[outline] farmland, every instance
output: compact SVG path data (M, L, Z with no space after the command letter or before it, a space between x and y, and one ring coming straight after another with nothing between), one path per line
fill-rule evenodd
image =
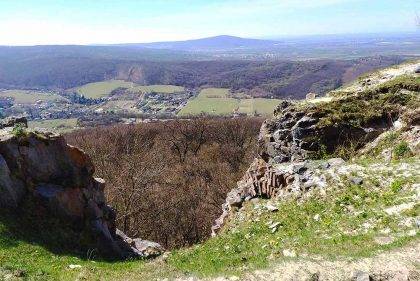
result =
M160 93L166 93L168 94L182 92L186 89L184 87L171 85L154 85L144 86L138 85L140 86L135 86L131 88L130 89L131 92L136 92L149 93L153 92Z
M275 107L279 104L280 100L278 99L250 98L236 98L230 97L229 90L221 88L210 88L206 89L203 89L197 97L190 100L187 104L178 114L180 116L197 115L203 113L213 115L227 115L235 113L240 113L250 115L256 113L264 116L271 115Z
M70 131L76 128L77 126L77 118L72 118L68 119L55 119L47 120L29 121L27 125L31 128L39 128L52 130L56 130L61 132L65 132Z
M38 101L57 101L63 98L55 94L49 93L45 93L33 91L21 90L6 90L0 92L0 97L9 97L14 99L14 103L19 104L33 104L37 102Z
M164 93L173 93L180 92L184 91L184 87L169 85L153 85L145 86L139 85L134 83L121 80L106 80L108 81L97 82L91 83L72 89L73 90L87 98L97 99L106 97L110 95L112 91L118 88L128 88L130 92L137 93L149 93L153 92Z
M73 89L74 90L81 95L82 95L87 98L97 99L98 98L102 98L108 96L114 90L121 87L126 88L130 88L134 87L134 83L121 80L107 80L109 81L96 82L87 84Z

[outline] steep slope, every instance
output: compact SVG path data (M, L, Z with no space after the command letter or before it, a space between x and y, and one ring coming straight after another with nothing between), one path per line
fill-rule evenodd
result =
M273 265L273 269L266 272L245 274L247 280L289 280L291 274L298 280L305 280L313 275L321 280L339 280L349 278L349 270L330 271L325 269L331 256L344 260L349 257L358 258L371 255L412 242L408 248L402 248L398 254L388 256L396 259L399 255L410 257L397 267L384 267L383 258L371 258L369 268L364 268L373 280L415 280L420 274L414 263L420 256L413 249L418 243L419 212L420 124L420 76L414 72L420 66L420 62L415 62L379 72L364 78L359 82L330 94L330 98L318 102L282 103L275 112L273 118L266 121L261 128L259 156L251 166L237 188L230 192L223 207L223 213L212 228L215 239L183 256L192 255L196 257L207 254L207 260L219 259L217 265L207 267L202 259L181 263L185 270L200 267L211 271L239 267L244 262L254 268L282 258L304 259L298 262ZM311 267L308 259L316 258L324 266ZM362 268L360 262L354 262L350 268L355 271ZM227 256L221 258L220 254L219 247L224 247ZM371 85L365 85L366 80L371 81ZM285 271L288 265L294 269ZM306 264L308 270L302 273Z
M105 184L103 180L93 177L94 169L90 157L78 148L66 144L63 136L47 132L31 131L26 128L26 118L19 119L5 119L0 125L0 208L3 213L16 213L16 219L30 217L48 225L48 221L59 221L58 228L67 233L66 237L71 238L75 249L83 251L96 251L102 258L113 259L122 259L151 256L158 254L163 250L159 245L138 239L130 239L116 228L115 217L115 211L107 205L104 193Z
M258 156L235 189L228 194L222 215L213 227L214 237L196 246L167 253L161 259L148 263L132 261L123 264L95 263L84 260L58 257L43 249L27 243L22 243L11 237L7 219L0 220L0 276L18 276L23 266L31 279L48 279L127 280L420 280L419 266L420 183L420 76L413 71L420 66L419 61L379 72L379 73L398 73L371 86L364 84L367 80L374 81L376 74L361 79L355 84L331 93L329 97L296 103L284 102L261 128ZM24 252L25 247L40 253L32 253L40 261L32 261L16 254L16 250ZM55 273L47 276L36 275L35 267ZM69 267L73 261L82 267ZM50 262L55 269L47 268Z

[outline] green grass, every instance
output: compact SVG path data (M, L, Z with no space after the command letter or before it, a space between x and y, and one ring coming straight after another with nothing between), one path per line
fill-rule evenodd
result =
M411 155L411 151L407 142L405 141L401 141L395 146L393 150L394 156L394 157L399 158L403 158Z
M0 96L5 97L10 97L14 99L15 103L24 104L33 104L40 100L43 101L54 101L63 99L63 98L56 94L39 92L34 91L20 90L6 90L0 92Z
M147 278L141 279L141 272L146 263L142 261L118 262L92 261L88 259L88 253L79 253L73 250L73 241L64 234L57 231L61 226L47 225L44 221L34 223L31 217L18 218L13 214L2 212L0 216L0 281L2 273L13 272L18 270L23 271L26 277L31 280L76 280L78 277L83 276L90 280L104 279L108 280L112 280L115 275L123 275L125 271L138 271L140 279L138 280L147 280ZM70 265L82 265L81 269L70 270L69 266Z
M216 237L192 247L173 251L166 262L140 260L121 262L92 261L90 252L77 252L71 233L56 222L40 221L32 218L4 212L0 213L0 275L19 271L23 271L28 280L154 280L166 278L197 276L204 277L235 274L240 276L245 272L266 267L273 261L293 259L283 256L283 249L293 250L300 256L307 254L332 260L342 257L350 258L369 257L381 251L403 246L420 236L408 237L400 234L407 231L407 227L399 225L400 218L395 215L387 215L384 211L384 207L402 203L415 193L411 190L405 188L407 184L412 184L418 180L414 178L398 178L384 188L375 188L368 182L363 186L348 186L331 190L326 197L316 196L298 203L294 199L269 203L278 205L279 211L274 213L265 211L264 206L268 200L261 200L255 205L251 202L247 202L239 213L231 218L223 232ZM378 245L374 239L381 229L389 228L395 240L389 245ZM406 212L406 216L418 216L418 204L415 209ZM278 230L273 233L267 225L279 222ZM371 223L373 227L364 232L363 224L367 222ZM81 269L70 269L68 265L80 265ZM319 214L319 220L313 219ZM348 211L351 206L354 211Z
M275 99L253 98L255 99L241 99L240 102L239 107L239 111L240 113L244 113L250 115L255 113L259 114L263 116L269 116L273 114L274 110L278 105L281 101L282 100L276 99Z
M228 115L234 113L234 112L238 106L239 102L237 99L227 97L230 90L226 89L210 88L201 91L199 95L195 98L189 101L186 106L182 108L178 115L182 116L193 115L198 115L202 113L213 115Z
M87 98L98 99L96 98L101 98L109 96L112 91L116 89L121 87L126 88L131 88L135 86L135 84L131 82L127 82L122 80L110 80L106 81L91 83L72 89L74 90L81 95L82 95Z
M255 113L265 116L271 115L276 107L280 102L280 100L274 99L265 99L261 98L249 99L244 99L232 98L229 92L229 89L217 88L206 88L208 89L203 89L197 97L189 101L185 107L178 113L180 116L195 115L201 114L201 113L213 115L229 115L236 112L251 115ZM234 95L238 97L238 94Z
M69 119L53 119L49 120L29 121L28 123L28 127L33 129L34 128L40 128L52 130L56 130L61 132L65 132L70 131L76 128L77 126L77 118L71 118Z
M148 93L152 92L167 93L173 93L180 92L184 91L184 87L169 85L156 85L144 86L138 85L134 83L121 80L109 80L107 81L97 82L91 83L72 89L87 98L92 98L94 99L106 97L110 95L112 91L118 88L128 88L132 92L139 92Z
M364 186L350 185L343 188L334 188L328 192L327 196L315 196L297 204L295 199L269 203L277 206L279 211L274 213L266 211L260 206L266 204L267 200L262 200L256 205L248 201L235 217L230 218L224 231L216 237L189 249L176 251L170 256L169 263L181 271L200 276L213 276L221 273L238 275L255 269L267 267L271 260L291 259L283 256L283 249L292 250L299 256L305 255L322 257L326 259L333 260L341 257L352 258L370 257L381 251L403 246L411 241L419 238L419 234L413 237L406 236L407 231L411 228L399 224L405 217L418 214L418 206L402 215L389 215L383 210L387 207L403 203L415 194L415 190L404 188L409 184L413 184L418 181L418 177L397 178L386 186L379 188L375 185L375 178L365 178ZM386 245L375 242L375 238L382 235L380 231L385 229L390 229L389 235L394 239L392 243ZM277 231L273 232L268 226L273 223L279 223ZM367 223L371 225L368 229L363 226ZM319 219L314 218L319 215Z
M130 88L130 91L133 92L152 93L150 92L165 93L169 94L181 92L185 91L185 88L180 86L168 85L151 85L147 86L135 86L132 88Z

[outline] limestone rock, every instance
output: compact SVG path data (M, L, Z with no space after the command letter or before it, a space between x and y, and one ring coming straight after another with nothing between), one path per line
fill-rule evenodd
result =
M368 273L361 271L357 271L355 272L354 272L352 277L351 280L356 281L368 281L372 280Z
M7 117L0 121L0 129L2 129L8 127L13 127L16 125L20 124L24 127L27 128L27 121L26 117Z
M16 136L7 128L0 131L0 208L18 208L24 199L33 201L35 208L48 209L47 215L55 216L67 224L71 224L73 228L94 241L94 246L104 258L121 259L135 257L149 257L158 255L164 250L151 242L140 240L135 240L136 247L132 247L117 235L115 220L116 216L115 212L106 202L104 194L105 182L101 179L93 177L94 168L89 156L79 149L67 144L62 136L52 133L32 131L25 129L25 134ZM17 123L25 123L27 119L11 119L2 122L2 126L13 126Z

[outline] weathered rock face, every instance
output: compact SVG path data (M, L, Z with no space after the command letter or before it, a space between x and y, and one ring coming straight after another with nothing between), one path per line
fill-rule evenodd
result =
M212 235L214 236L220 230L231 211L235 208L240 208L244 202L257 197L262 198L285 198L293 195L298 197L308 193L311 190L316 189L323 193L327 180L325 175L317 173L317 171L330 169L332 167L339 167L346 162L340 158L332 158L328 160L315 162L309 161L275 164L269 164L261 159L255 159L245 174L242 180L238 182L238 186L229 192L226 200L222 207L223 211L222 215L218 218L212 228Z
M221 228L229 214L233 209L241 207L244 201L257 197L267 198L288 196L294 194L302 197L310 190L317 187L322 191L326 183L326 179L317 175L314 171L319 170L317 162L310 160L332 157L337 157L337 151L351 149L357 152L383 133L391 129L404 131L408 134L404 138L410 145L412 151L418 151L418 134L420 122L419 101L420 86L415 78L410 77L394 81L358 92L350 92L338 93L326 101L298 102L283 101L276 109L272 118L265 121L260 129L258 152L259 156L251 165L242 180L238 182L238 186L229 193L222 207L223 213L216 221L212 229L213 236ZM345 161L340 158L332 158L327 161L323 161L321 168L327 168L331 166L342 165ZM360 184L362 179L353 178L352 184Z
M143 250L136 249L137 243L127 243L127 237L116 229L114 210L106 204L104 194L105 182L101 179L93 177L94 168L90 159L85 153L77 148L67 144L62 136L56 134L36 132L24 130L19 132L13 131L13 127L7 127L0 131L0 208L18 208L24 199L34 201L36 207L48 209L50 215L60 218L64 223L69 223L85 236L89 236L89 240L93 242L93 247L97 248L101 255L108 258L147 257ZM153 244L154 256L159 254L164 250L157 244ZM16 120L17 123L26 124L21 120ZM13 126L14 122L9 122L7 126Z
M265 121L261 129L259 139L259 154L266 162L275 163L280 163L292 161L301 161L312 157L316 157L322 150L326 153L331 153L338 145L355 140L361 145L373 139L392 125L385 117L383 120L376 120L369 124L364 124L367 127L355 126L345 122L339 123L323 124L324 113L318 111L313 107L310 106L301 108L296 104L287 101L283 101L276 110L273 118Z

